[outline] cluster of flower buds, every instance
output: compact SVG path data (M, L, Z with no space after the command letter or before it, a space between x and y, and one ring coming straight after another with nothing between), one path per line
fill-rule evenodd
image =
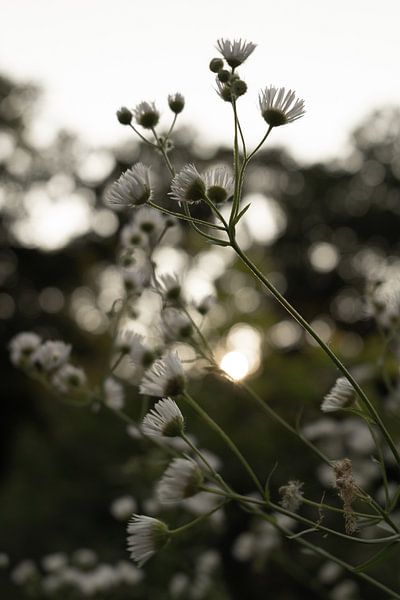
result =
M217 91L221 98L227 102L232 102L247 92L247 85L234 70L243 63L253 51L257 45L250 42L239 40L230 41L221 38L217 42L217 48L222 55L230 69L225 68L224 60L220 58L213 58L210 62L209 67L212 72L216 73Z
M22 332L13 337L9 343L10 357L13 364L22 369L32 376L40 379L62 395L76 397L84 392L87 380L84 371L80 368L72 365L69 361L71 346L61 341L43 341L40 336L32 332Z
M117 120L123 125L131 125L133 120L143 128L153 130L158 125L160 118L160 113L154 102L142 101L135 108L131 109L124 106L117 111ZM183 110L185 105L185 100L183 95L177 92L168 96L168 105L171 111L176 115L180 114Z

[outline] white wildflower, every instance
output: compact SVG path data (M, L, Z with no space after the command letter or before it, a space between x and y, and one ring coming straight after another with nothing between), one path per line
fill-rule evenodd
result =
M334 386L324 398L321 407L322 412L333 412L352 405L355 401L356 395L355 390L346 377L339 377Z
M143 419L142 428L143 433L151 437L174 437L179 436L182 434L184 427L184 418L177 404L170 398L164 398L155 404L155 405L147 414Z
M119 561L115 567L115 571L120 581L121 582L131 586L136 584L143 580L143 573L136 567L130 563L126 561Z
M195 306L197 311L203 316L207 314L210 310L216 303L216 297L211 294L209 294L202 298L200 301L196 302Z
M197 463L191 460L183 458L175 458L169 465L162 477L157 487L157 496L161 504L175 504L198 493L203 480L203 475Z
M154 102L141 101L133 110L133 115L137 123L146 129L151 129L155 127L159 122L160 114L156 107Z
M194 330L192 324L187 315L175 308L168 308L162 312L162 328L166 341L174 341L189 338Z
M9 342L10 356L11 361L15 366L22 367L27 367L32 366L31 358L36 349L40 346L42 339L36 334L32 332L21 332L13 337Z
M105 196L105 201L108 205L115 206L131 207L144 204L152 199L152 189L150 177L150 168L139 162L135 165L123 173L117 181L112 184Z
M205 193L205 184L202 178L196 168L193 164L188 164L174 177L171 183L171 190L169 194L171 198L179 202L193 203L197 203L204 199Z
M262 115L265 121L272 127L284 125L300 118L305 114L304 104L304 100L296 98L295 92L291 90L286 92L286 88L277 88L270 86L259 94L259 104Z
M124 269L122 273L124 284L126 291L130 294L135 293L140 295L147 286L149 282L149 272L145 269Z
M115 499L112 503L110 507L110 511L113 517L118 520L125 520L129 518L137 509L137 504L135 500L131 495L125 495Z
M135 213L133 222L140 231L153 240L156 241L166 227L166 220L161 213L152 208L146 207L142 207Z
M172 274L164 274L159 276L159 281L162 291L164 295L167 300L176 300L180 297L182 285L179 278L176 274L170 275Z
M128 224L123 227L121 231L120 238L121 243L124 248L146 248L148 241L148 236L142 231L138 229L137 225L133 222Z
M36 349L32 356L32 363L38 368L48 372L55 370L67 363L71 350L71 346L61 341L46 341Z
M122 410L124 406L124 389L122 385L116 379L112 377L108 377L104 382L103 386L104 394L104 402L107 406L113 410Z
M142 515L133 515L133 516L127 527L128 537L128 549L132 558L140 567L158 551L166 545L171 537L167 525L163 522L154 518Z
M56 390L63 394L78 392L86 385L87 380L83 369L74 366L66 362L61 368L56 371L51 380L52 384Z
M177 353L167 352L153 364L151 368L147 370L141 382L139 390L141 394L160 397L175 396L180 394L184 391L186 380L182 365Z
M207 197L214 203L221 203L231 198L234 193L234 179L231 173L224 167L216 167L206 171L203 176L206 188Z
M254 43L239 39L231 41L220 38L217 42L217 48L227 62L233 69L240 65L249 57L256 47Z

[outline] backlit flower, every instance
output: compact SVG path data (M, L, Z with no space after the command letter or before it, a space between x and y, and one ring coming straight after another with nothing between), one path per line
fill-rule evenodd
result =
M294 121L302 117L305 113L304 104L304 100L300 99L296 99L295 92L291 90L286 92L286 88L277 88L270 86L259 94L259 104L262 115L264 119L271 127L280 126Z
M160 397L175 396L180 394L184 391L186 381L182 365L177 354L168 351L147 370L141 382L139 390L141 394Z
M205 185L203 180L193 164L187 164L173 179L171 185L171 190L169 194L171 198L179 202L194 203L198 203L204 198L205 192Z
M184 427L184 418L177 404L170 398L164 398L155 404L155 405L147 414L143 419L142 428L143 433L151 437L176 437L182 434Z
M143 128L150 129L154 128L158 123L160 116L160 114L156 107L154 102L148 103L150 102L143 101L136 106L133 110L133 115L137 123L143 127Z
M207 170L204 174L204 179L207 197L214 203L220 203L232 197L234 192L234 179L229 171L224 167L217 167Z
M183 458L175 458L169 465L162 477L157 487L157 497L162 504L174 504L179 502L194 495L200 491L200 487L203 481L203 475L199 467L194 461Z
M217 42L217 48L229 65L233 68L235 68L242 64L250 55L257 46L253 43L240 39L231 41L220 38Z
M167 544L170 538L170 533L167 525L163 522L157 519L143 515L134 514L127 528L128 536L127 540L131 558L141 566L159 550Z
M152 194L152 190L150 178L150 168L139 162L135 165L123 173L117 181L112 184L105 197L105 202L112 206L131 207L141 205L151 200Z
M354 403L356 395L353 387L346 377L339 377L335 384L325 397L321 405L321 410L324 412L333 412L352 405Z

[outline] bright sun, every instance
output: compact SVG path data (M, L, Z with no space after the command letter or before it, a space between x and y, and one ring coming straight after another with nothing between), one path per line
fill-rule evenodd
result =
M231 351L224 355L220 363L221 369L227 373L233 380L237 381L241 380L246 377L249 371L249 364L248 360L244 354L238 351Z

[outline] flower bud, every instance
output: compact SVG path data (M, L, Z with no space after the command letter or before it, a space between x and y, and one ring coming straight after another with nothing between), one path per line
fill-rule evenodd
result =
M126 107L121 107L117 112L116 114L119 122L124 125L130 125L133 117L132 112Z
M223 83L227 83L230 79L230 75L229 71L225 69L221 69L218 73L217 76L220 82L221 81Z
M237 97L238 97L245 94L247 90L247 85L244 81L240 79L236 79L232 84L231 87L232 93Z
M171 95L168 96L168 101L169 107L174 114L179 114L183 109L185 104L185 100L182 94L178 93Z
M220 58L214 58L210 61L209 68L212 72L217 73L223 68L224 64L223 60Z

